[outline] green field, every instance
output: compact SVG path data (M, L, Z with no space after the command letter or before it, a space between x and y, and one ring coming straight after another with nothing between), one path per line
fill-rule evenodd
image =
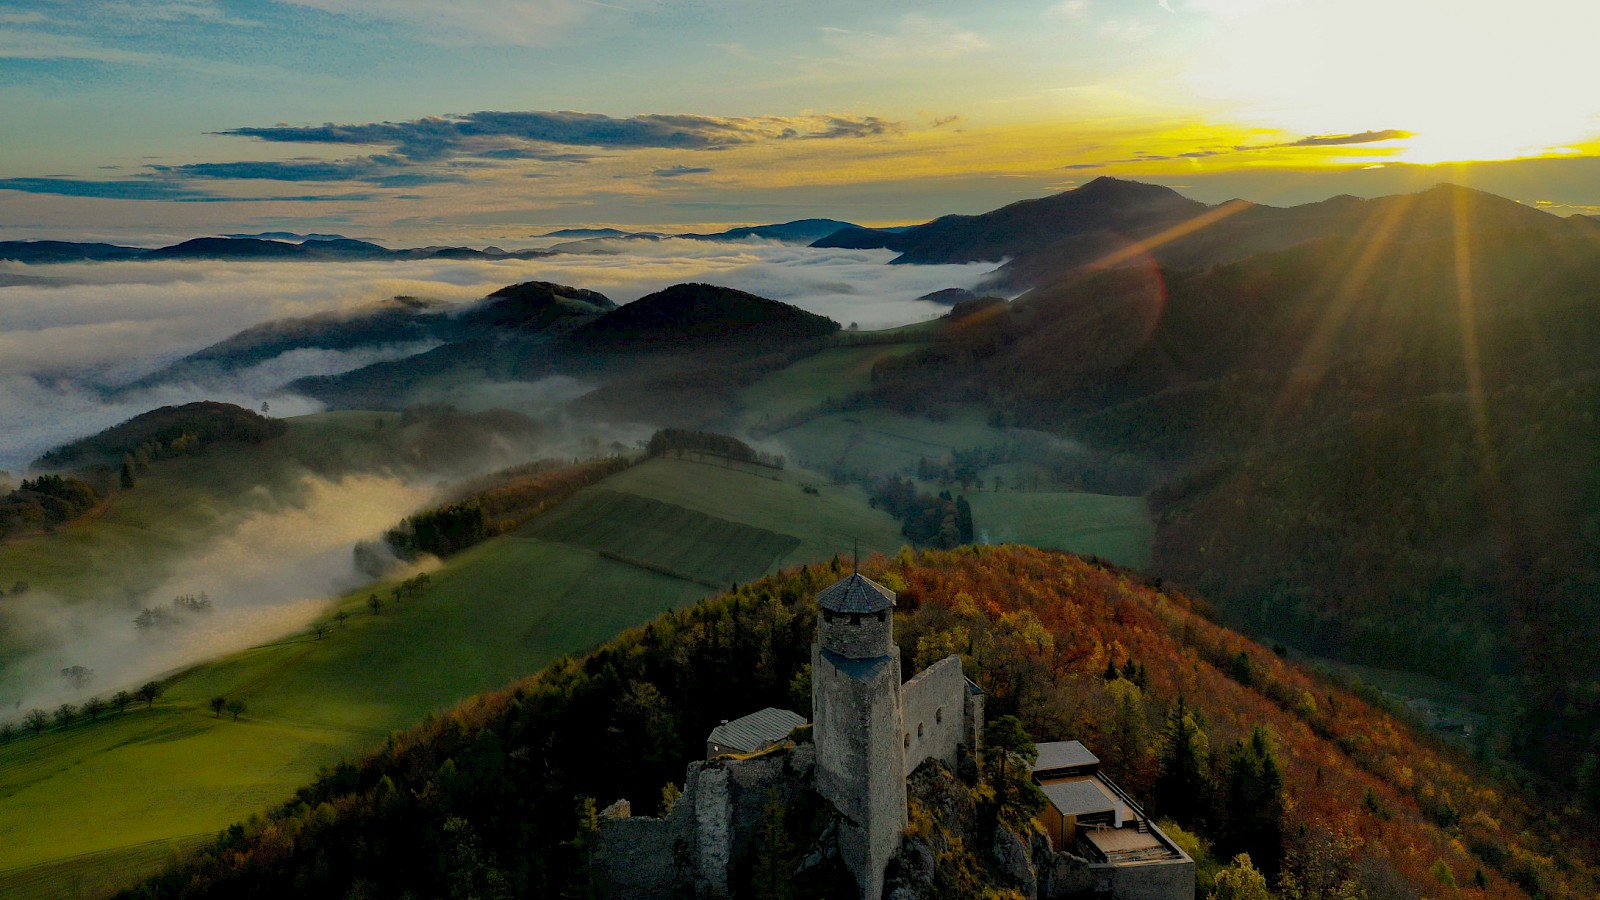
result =
M872 366L880 359L903 354L916 349L921 344L890 344L829 348L807 357L748 386L739 393L739 403L743 411L735 423L742 429L763 428L767 422L778 420L831 400L840 401L869 387Z
M155 587L166 579L172 562L248 515L295 505L307 474L336 477L345 473L378 469L399 458L400 429L376 427L380 413L333 413L287 419L288 433L261 445L218 444L200 456L158 461L139 477L136 489L115 493L101 511L47 533L0 542L0 585L8 588L18 580L69 601L125 598ZM399 417L390 413L384 417L392 427Z
M1019 492L975 492L966 494L973 511L975 529L981 539L990 543L1018 543L1100 557L1120 565L1143 568L1148 562L1155 529L1143 498L1068 492L1033 493Z
M820 469L841 464L848 469L881 474L913 471L919 459L942 460L956 450L1006 444L1006 432L988 425L987 413L977 405L968 404L954 407L944 421L908 416L885 410L859 410L823 416L774 435L802 465Z
M692 603L710 592L706 587L603 558L587 549L510 536L466 551L436 573L427 592L371 615L362 590L342 601L348 621L319 641L305 634L228 657L181 674L151 711L135 708L120 716L17 739L0 750L0 896L38 873L30 868L57 860L217 830L281 800L325 766L473 693L501 686L564 653L579 652L670 607ZM205 704L213 695L239 699L248 707L240 722L214 717Z
M848 554L856 541L862 552L895 553L905 542L898 523L886 513L869 508L865 492L854 486L832 485L819 475L794 468L776 470L757 466L656 458L610 478L602 485L609 490L634 494L737 523L770 530L799 540L773 567L784 567ZM817 493L805 493L807 485Z
M518 533L481 544L447 561L423 594L370 613L363 588L329 607L349 617L320 640L302 633L191 669L175 678L156 706L11 741L0 758L0 896L74 896L120 874L130 877L161 865L171 845L190 842L284 799L317 771L460 699L537 670L558 655L582 651L669 608L694 602L718 586L792 564L848 552L853 539L866 551L895 552L901 544L897 522L867 506L860 490L827 485L809 473L744 465L659 459L647 461L583 492ZM213 716L206 702L215 695L243 701L247 708L239 722Z

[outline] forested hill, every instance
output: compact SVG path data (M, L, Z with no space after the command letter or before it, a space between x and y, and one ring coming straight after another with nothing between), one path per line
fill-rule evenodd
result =
M127 456L138 455L146 461L152 456L201 452L205 446L220 442L259 443L285 433L284 423L231 404L213 401L198 401L177 406L166 406L144 413L95 435L71 442L46 452L34 464L41 468L62 468L99 463L119 463Z
M839 330L838 323L794 306L727 287L696 283L674 285L626 304L577 329L570 337L575 344L591 349L606 350L648 347L692 348L700 345L773 344L828 336Z
M1027 548L968 548L869 561L863 571L900 593L895 632L907 674L954 651L988 693L988 717L1015 715L1037 741L1078 738L1093 748L1111 774L1151 811L1210 843L1200 862L1203 882L1221 859L1248 850L1282 897L1393 900L1424 897L1590 897L1597 887L1592 831L1565 803L1541 802L1342 688L1211 622L1198 602L1091 561ZM814 596L848 571L836 563L769 577L622 635L583 658L563 660L499 693L481 696L388 742L372 755L329 771L269 815L229 828L211 847L124 897L587 896L594 804L629 797L637 814L649 814L719 721L772 704L809 712L809 645L815 626ZM960 879L1005 888L980 848L964 859L941 858L939 866L964 866ZM767 864L805 849L758 846Z

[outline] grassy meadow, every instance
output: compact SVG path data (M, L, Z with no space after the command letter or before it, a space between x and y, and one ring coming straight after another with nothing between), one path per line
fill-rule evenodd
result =
M665 610L697 601L718 587L790 565L848 552L852 538L865 550L895 551L901 543L896 522L867 506L860 490L830 486L806 472L660 458L645 462L577 495L518 532L478 545L446 561L419 595L396 601L387 584L360 589L329 605L326 636L300 633L181 672L150 710L138 705L99 720L14 738L0 754L0 895L69 896L110 883L111 873L137 874L162 864L169 851L282 801L317 771L466 696L503 685L563 654L580 652ZM212 713L207 702L217 695L242 701L246 708L238 722ZM366 599L375 592L384 604L374 615Z

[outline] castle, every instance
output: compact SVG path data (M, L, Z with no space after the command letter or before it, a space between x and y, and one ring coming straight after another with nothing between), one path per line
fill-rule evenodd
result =
M707 740L708 762L690 764L682 795L665 818L633 817L625 799L603 811L596 866L608 897L727 896L731 867L756 845L763 808L770 802L797 803L813 790L839 813L832 844L866 900L877 900L883 893L886 866L899 848L907 825L907 778L929 758L955 769L960 755L979 752L984 724L984 692L964 675L959 655L944 658L902 683L900 652L893 640L894 592L855 572L818 595L817 637L812 646L812 743L789 744L785 740L801 716L772 708L718 726ZM1053 802L1037 836L1032 895L1046 898L1098 893L1120 900L1193 900L1194 862L1149 823L1140 809L1097 770L1098 760L1073 741L1068 767L1036 767L1035 775ZM1041 745L1041 763L1057 757L1061 745ZM1120 852L1134 836L1140 854ZM1117 848L1109 855L1095 849L1108 841ZM1088 859L1073 852L1080 845L1089 850Z

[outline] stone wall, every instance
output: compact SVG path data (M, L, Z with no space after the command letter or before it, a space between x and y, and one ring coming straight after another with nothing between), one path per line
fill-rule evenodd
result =
M780 804L792 805L812 789L816 758L812 746L803 745L756 759L695 762L687 768L684 792L666 818L630 817L626 803L613 804L600 819L599 845L594 860L605 897L671 900L686 894L697 897L726 897L730 871L758 847L766 804L776 798Z
M823 648L853 659L863 659L889 655L892 651L892 619L886 611L881 613L857 614L835 614L832 621L819 621L819 641Z
M908 775L927 758L937 759L953 769L957 765L957 747L965 741L966 699L966 681L959 656L951 655L926 668L902 686L904 772Z

